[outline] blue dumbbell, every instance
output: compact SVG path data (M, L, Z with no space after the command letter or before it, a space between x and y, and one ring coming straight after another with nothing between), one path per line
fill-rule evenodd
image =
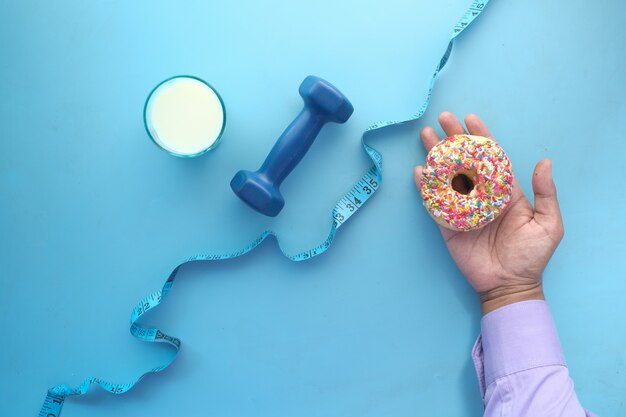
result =
M296 166L308 150L324 124L328 122L343 123L347 121L353 112L353 106L341 92L325 80L314 76L307 76L298 89L304 101L304 108L278 139L262 166L255 172L240 170L231 181L231 187L237 196L257 211L268 216L276 216L284 206L284 200L279 189L281 184L287 176Z

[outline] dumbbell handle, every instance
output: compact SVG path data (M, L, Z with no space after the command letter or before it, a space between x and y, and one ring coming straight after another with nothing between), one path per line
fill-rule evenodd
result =
M326 121L322 116L314 111L307 104L300 113L291 123L280 136L259 170L258 174L264 177L268 182L273 183L277 189L287 176L296 166L307 152Z

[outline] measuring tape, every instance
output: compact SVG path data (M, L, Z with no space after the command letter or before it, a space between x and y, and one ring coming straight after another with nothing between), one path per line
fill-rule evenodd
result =
M279 238L272 230L266 230L247 246L235 252L224 254L203 254L192 256L180 264L174 269L161 289L152 293L140 301L133 309L130 320L130 333L141 341L166 343L174 348L176 354L170 361L146 372L134 381L123 384L116 384L93 377L86 378L76 389L63 384L49 389L38 417L59 417L65 398L85 394L91 385L95 384L114 394L122 394L131 389L146 375L163 371L174 361L180 349L181 343L179 339L171 336L156 328L145 328L136 322L149 311L160 305L169 292L180 268L187 263L197 261L213 261L231 259L241 256L251 251L264 241L268 236L273 235L277 239L281 252L288 258L294 261L303 261L322 254L329 248L339 228L363 206L375 193L382 181L382 155L376 150L365 143L366 136L371 132L390 126L410 123L420 118L428 107L437 76L446 64L451 53L454 39L464 31L484 9L490 0L475 0L454 27L448 46L430 80L427 97L423 104L413 116L405 120L380 122L370 125L364 132L361 139L363 148L374 164L335 206L332 211L333 222L327 238L319 245L311 249L295 254L287 254L280 244Z

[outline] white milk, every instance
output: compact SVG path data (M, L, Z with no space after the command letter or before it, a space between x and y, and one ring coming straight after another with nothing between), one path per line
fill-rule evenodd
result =
M209 86L198 79L180 76L167 81L157 87L150 96L146 104L144 117L147 129L154 142L166 150L178 156L194 156L208 150L216 145L221 135L224 124L224 107L217 93Z

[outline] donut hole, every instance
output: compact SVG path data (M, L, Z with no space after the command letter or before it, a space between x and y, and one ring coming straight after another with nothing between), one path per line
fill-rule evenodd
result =
M452 189L461 194L466 195L470 194L475 187L475 183L470 176L472 174L465 172L458 172L453 176L450 184Z

